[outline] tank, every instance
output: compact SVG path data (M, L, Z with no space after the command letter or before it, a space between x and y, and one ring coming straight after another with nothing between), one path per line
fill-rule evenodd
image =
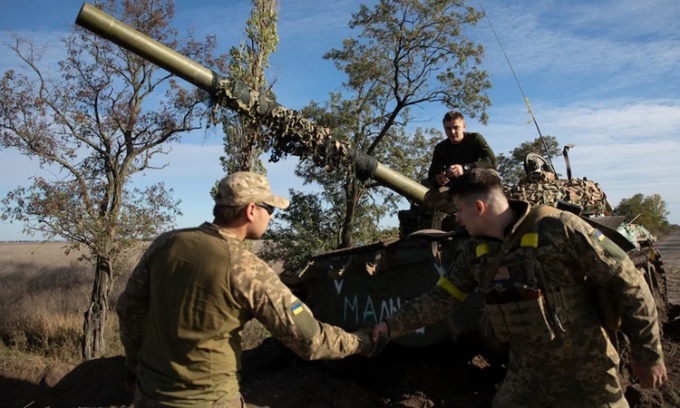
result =
M307 265L296 271L282 271L281 278L312 310L318 319L352 330L371 325L396 311L405 303L432 288L443 273L442 262L443 247L453 240L461 239L461 233L434 228L442 226L442 219L452 215L453 209L440 193L402 175L346 143L331 139L331 131L304 118L296 111L286 108L248 88L243 82L223 77L132 28L86 2L81 9L76 20L77 24L152 62L209 93L215 102L246 116L260 119L277 136L273 141L272 156L277 157L286 154L309 158L330 170L352 165L361 179L371 178L406 197L411 204L411 208L399 212L401 236L368 245L311 256ZM650 246L636 246L617 231L623 220L611 216L606 197L597 184L584 179L559 180L551 164L536 154L525 159L526 180L506 192L509 198L520 198L536 203L560 206L579 213L625 249L641 270L652 288L661 288L665 281L658 252ZM463 307L448 319L400 338L396 342L409 347L427 347L450 337L456 339L466 334L477 332L483 303L481 297L473 295L468 297ZM657 302L666 302L665 296L656 291Z
M298 271L282 271L282 280L299 291L301 296L321 319L351 330L372 324L395 311L406 301L426 291L434 285L442 272L441 259L447 241L462 238L455 232L433 228L443 226L441 219L453 213L452 208L441 204L445 195L434 190L429 190L415 199L411 198L411 209L400 212L400 238L314 256L305 267ZM549 205L575 213L624 249L645 278L655 299L661 323L666 320L668 305L665 273L659 250L653 247L656 238L641 226L624 222L624 216L615 216L605 193L596 182L587 179L571 178L571 170L567 179L560 179L551 163L536 153L531 153L524 159L525 175L516 185L506 187L504 191L508 199L523 200L534 204ZM481 334L479 324L484 303L480 295L475 293L467 298L465 304L445 321L397 340L400 344L417 347L428 346L448 336L457 341L461 336ZM398 180L391 177L391 173L372 174L369 170L366 175L380 180L383 185L392 188ZM481 340L494 351L501 352L503 347L495 343L494 339L482 336ZM423 221L429 221L431 225L423 225ZM431 229L413 230L414 227Z

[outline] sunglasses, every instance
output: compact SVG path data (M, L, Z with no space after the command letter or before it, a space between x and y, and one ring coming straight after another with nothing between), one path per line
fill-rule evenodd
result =
M271 215L274 213L275 209L276 208L272 206L265 203L255 203L255 205L264 209L268 212L269 215Z

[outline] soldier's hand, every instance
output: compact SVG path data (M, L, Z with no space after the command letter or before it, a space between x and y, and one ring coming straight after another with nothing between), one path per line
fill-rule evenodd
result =
M370 326L369 328L363 328L358 331L353 333L359 337L362 343L362 347L358 354L367 357L374 357L380 354L386 345L389 341L389 337L382 335L380 336L377 341L373 341L371 335L371 330Z
M645 388L659 388L667 381L667 372L664 362L653 364L632 360L631 364L633 373L639 380L641 386Z
M372 356L375 356L381 353L384 348L390 340L390 330L388 324L385 322L380 322L373 326L371 334L371 338L374 348Z
M381 322L374 325L371 332L371 339L373 343L377 343L380 337L383 336L389 339L390 335L389 327L386 322Z
M378 338L377 341L373 341L372 344L372 348L369 357L375 357L381 354L383 350L389 342L389 337L381 334Z
M361 354L368 357L375 357L382 353L383 350L389 342L389 330L388 326L384 323L380 323L371 328L369 328L368 331L370 337L370 341L371 345L370 350ZM376 331L376 327L382 324L387 330L380 330Z
M446 176L449 178L455 178L461 176L464 172L463 166L459 164L456 164L449 166L446 172Z
M441 186L445 185L447 182L448 184L449 178L444 174L437 174L436 177L436 182Z

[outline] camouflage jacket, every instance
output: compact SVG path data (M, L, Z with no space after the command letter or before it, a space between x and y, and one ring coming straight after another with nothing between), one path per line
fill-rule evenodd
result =
M578 216L557 210L552 215L541 219L533 229L537 234L537 246L529 251L518 243L510 248L495 271L492 285L485 281L491 262L504 244L502 240L487 238L475 238L465 241L452 243L448 249L446 273L432 290L407 304L387 320L392 338L426 325L434 323L454 311L471 291L480 290L486 293L487 302L491 299L502 302L515 302L516 287L524 285L542 290L551 308L558 306L550 294L565 288L583 287L584 292L596 285L610 292L617 301L627 333L631 340L633 357L640 361L654 363L663 360L655 303L644 278L624 252ZM567 344L580 336L580 326L591 325L593 319L585 319L581 322L571 323L564 322L566 332L555 330L559 343ZM510 234L522 223L529 211L529 203L511 200L510 205L522 216L505 231ZM604 350L612 347L604 331L596 327L597 337L590 346ZM530 350L536 347L526 337L518 336L510 339L511 348ZM535 282L529 282L532 277L527 273L532 265L540 272ZM590 316L599 316L595 303L591 301L590 306ZM598 317L595 326L601 324Z
M371 344L366 334L350 334L337 327L318 322L307 306L295 297L268 265L243 247L242 242L230 233L212 224L206 223L197 228L171 231L158 237L140 260L116 306L120 323L121 340L125 348L127 365L136 371L140 390L146 398L172 406L194 406L201 403L210 404L231 399L238 395L238 371L241 365L241 330L248 320L255 317L277 338L297 354L306 359L336 359L357 353Z

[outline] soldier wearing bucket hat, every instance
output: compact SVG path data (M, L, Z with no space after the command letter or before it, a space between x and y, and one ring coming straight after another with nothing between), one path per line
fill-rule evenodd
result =
M222 179L218 186L213 213L215 221L197 227L170 231L158 237L141 258L116 306L120 322L121 340L125 348L127 366L136 378L135 407L180 406L245 407L238 381L241 364L241 332L246 322L254 318L260 321L270 333L298 355L306 359L338 359L355 354L371 355L373 348L368 335L362 332L348 333L340 328L317 321L308 307L292 294L270 267L241 244L244 239L259 239L264 233L276 208L287 209L290 200L273 194L265 176L249 172L237 172Z

